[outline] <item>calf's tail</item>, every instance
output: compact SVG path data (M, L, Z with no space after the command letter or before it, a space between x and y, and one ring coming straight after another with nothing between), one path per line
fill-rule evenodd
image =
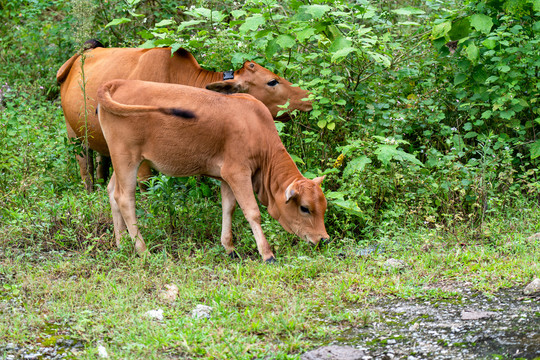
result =
M146 105L135 105L123 104L118 102L112 98L112 93L118 85L116 81L111 81L101 86L98 90L97 98L99 106L107 111L119 116L126 116L139 115L143 113L156 112L160 112L164 114L180 117L186 119L192 119L196 118L195 114L191 111L177 108L169 108Z

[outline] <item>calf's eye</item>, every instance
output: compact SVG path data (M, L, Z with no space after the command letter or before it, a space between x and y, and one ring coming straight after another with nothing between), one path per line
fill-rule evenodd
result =
M267 85L272 87L277 85L278 84L280 83L275 79L272 80L267 83Z
M303 206L300 206L300 211L306 214L309 214L310 212L308 208Z

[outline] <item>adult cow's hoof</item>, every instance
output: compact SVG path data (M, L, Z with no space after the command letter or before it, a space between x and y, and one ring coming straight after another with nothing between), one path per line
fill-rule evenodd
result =
M265 260L266 265L267 264L273 264L277 263L276 259L274 258L276 257L271 257Z
M229 258L232 259L240 259L240 257L237 253L237 252L233 250L229 253L228 254Z

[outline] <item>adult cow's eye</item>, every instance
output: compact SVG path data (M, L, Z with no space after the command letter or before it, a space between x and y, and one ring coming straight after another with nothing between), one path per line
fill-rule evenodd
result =
M306 214L310 214L310 212L308 208L303 206L300 206L300 211Z
M278 84L279 84L278 80L274 79L270 81L267 84L267 85L272 87L277 85Z

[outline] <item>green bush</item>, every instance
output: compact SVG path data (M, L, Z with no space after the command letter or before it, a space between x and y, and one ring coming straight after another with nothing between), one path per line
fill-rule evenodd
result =
M108 46L183 47L194 53L203 67L221 71L239 67L246 60L254 60L311 91L314 108L310 114L297 114L289 123L276 123L282 140L302 172L309 177L328 175L323 185L329 200L327 227L333 238L371 239L414 226L427 226L450 231L459 223L480 229L487 217L527 198L538 199L539 129L540 10L538 1L457 1L448 3L408 0L385 2L362 0L353 2L252 0L244 2L111 0L107 2L90 0L35 2L20 0L0 3L2 14L0 60L1 109L0 130L0 201L4 235L17 227L26 228L25 237L69 238L68 244L85 239L87 235L111 237L111 227L95 214L108 206L104 190L90 200L83 196L74 154L81 148L67 143L54 75L61 64L77 51L88 37L98 38ZM219 189L213 181L192 179L174 180L159 175L151 181L149 194L140 200L139 216L150 241L180 237L186 239L219 238ZM68 219L68 204L74 204L90 223L84 226L62 220L65 227L46 231L31 227L34 219ZM265 227L273 231L268 236L279 246L289 239L276 223L264 217ZM234 236L243 239L250 231L239 215ZM209 212L212 222L201 213Z

